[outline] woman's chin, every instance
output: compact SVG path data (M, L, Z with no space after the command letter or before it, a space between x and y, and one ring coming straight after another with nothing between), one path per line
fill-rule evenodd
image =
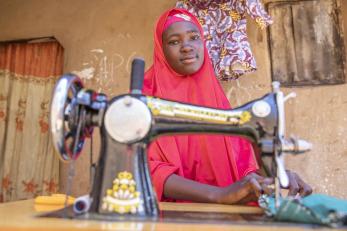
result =
M175 71L181 75L184 75L185 76L194 74L201 68L195 65L185 65L185 68L181 68L179 71Z

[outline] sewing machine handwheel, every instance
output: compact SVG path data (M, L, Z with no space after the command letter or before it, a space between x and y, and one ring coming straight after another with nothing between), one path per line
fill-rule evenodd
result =
M83 146L85 137L82 135L80 135L77 145L77 150L73 151L76 139L77 124L78 124L79 107L77 104L76 99L77 93L84 87L81 81L76 75L70 74L66 74L61 77L57 82L54 89L52 102L51 107L50 121L53 143L54 146L59 155L60 159L64 161L68 161L77 158Z

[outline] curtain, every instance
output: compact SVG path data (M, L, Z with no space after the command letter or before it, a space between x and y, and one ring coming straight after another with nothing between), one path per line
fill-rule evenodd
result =
M11 201L32 198L38 195L42 195L54 193L58 190L59 178L59 161L53 148L49 126L49 115L50 105L54 84L58 77L62 74L63 62L63 49L57 41L35 43L25 42L0 43L0 202Z

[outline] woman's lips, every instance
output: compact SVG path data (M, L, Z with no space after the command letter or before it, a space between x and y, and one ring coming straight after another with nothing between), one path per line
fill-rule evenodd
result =
M196 62L198 58L198 56L191 56L183 58L182 57L181 62L184 64L190 64Z

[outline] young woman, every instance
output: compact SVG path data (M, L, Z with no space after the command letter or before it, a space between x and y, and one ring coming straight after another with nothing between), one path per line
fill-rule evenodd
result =
M272 193L269 184L273 184L272 179L262 177L256 173L258 166L254 157L253 151L248 141L241 138L218 135L179 135L162 137L153 142L149 150L149 162L153 181L159 200L164 201L188 201L233 204L254 201L261 193ZM182 9L173 9L164 13L159 19L155 28L154 43L154 62L145 75L143 94L171 100L204 106L225 109L231 108L229 103L216 77L203 40L203 31L197 19L187 11ZM288 171L290 180L290 195L299 194L306 195L311 193L312 189L295 174Z

